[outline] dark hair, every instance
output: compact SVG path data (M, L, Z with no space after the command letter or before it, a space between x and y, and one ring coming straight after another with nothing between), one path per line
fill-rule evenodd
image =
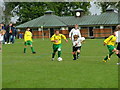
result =
M26 29L27 30L29 27L26 28Z

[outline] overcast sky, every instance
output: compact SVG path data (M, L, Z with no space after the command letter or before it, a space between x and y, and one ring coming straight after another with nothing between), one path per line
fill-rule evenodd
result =
M92 15L96 15L95 14L99 15L101 12L101 8L95 4L94 3L95 0L90 2L91 6L89 10ZM14 17L12 17L11 20L12 22L16 22L16 19L19 17L16 16ZM2 6L2 4L3 0L0 0L0 6Z

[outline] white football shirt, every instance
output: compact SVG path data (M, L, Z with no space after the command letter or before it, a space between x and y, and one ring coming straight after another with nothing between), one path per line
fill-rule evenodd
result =
M81 38L81 34L79 29L76 29L74 28L70 31L69 36L70 38L71 36L72 40L74 35L78 35L79 37L80 38Z
M117 36L116 42L120 42L120 31L116 31L116 38Z
M4 41L3 40L3 35L0 34L0 42Z
M79 38L75 41L73 38L72 41L73 46L78 47L79 47L83 44L80 43L83 41L82 38Z

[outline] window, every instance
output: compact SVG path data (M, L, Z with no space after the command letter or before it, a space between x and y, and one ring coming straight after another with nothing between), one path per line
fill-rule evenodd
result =
M104 26L104 28L111 28L111 26Z
M95 28L99 29L101 27L99 26L95 26Z
M88 27L81 27L81 29L88 29Z

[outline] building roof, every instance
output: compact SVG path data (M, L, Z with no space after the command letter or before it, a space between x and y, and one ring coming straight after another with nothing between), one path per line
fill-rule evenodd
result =
M108 11L110 10L106 11L106 12L99 15L87 15L79 17L71 16L66 16L60 17L52 14L46 15L45 13L45 15L40 17L27 22L17 26L17 28L32 27L42 27L40 26L49 27L55 27L68 26L72 26L76 24L83 26L99 25L117 25L118 23L118 13L113 12L115 11Z
M65 16L67 17L61 17L61 20L67 24L67 25L71 26L77 24L82 26L87 25L87 26L90 25L109 25L113 24L111 25L118 24L118 13L112 12L106 12L100 15L91 15L79 17L69 16L70 17Z
M30 27L42 27L40 26L49 27L57 27L66 26L66 24L61 21L58 16L54 15L45 15L40 17L27 22L17 26L17 28L21 28Z

